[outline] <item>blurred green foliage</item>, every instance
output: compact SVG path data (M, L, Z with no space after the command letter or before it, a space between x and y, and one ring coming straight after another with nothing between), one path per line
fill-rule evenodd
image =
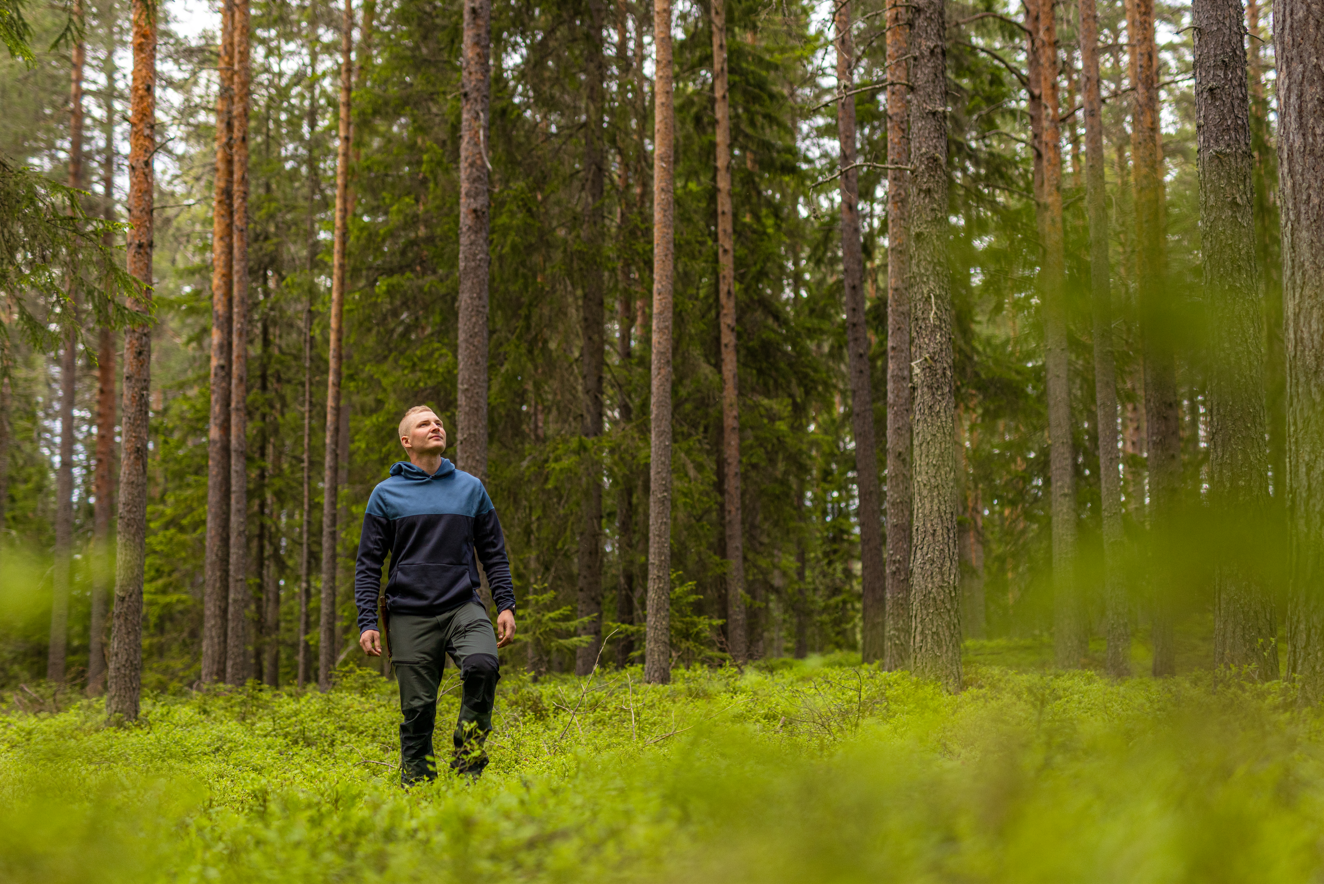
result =
M106 729L98 700L65 707L36 693L7 694L0 722L0 879L13 884L118 881L688 881L829 882L1308 881L1324 872L1318 821L1324 808L1324 724L1317 713L1298 711L1287 687L1216 686L1205 676L1112 683L1088 673L1026 674L998 664L1005 648L973 645L968 690L954 698L908 676L855 665L844 654L746 669L687 669L667 687L641 685L637 668L584 679L553 675L535 683L508 670L500 686L491 768L474 786L447 778L406 793L397 786L394 691L375 674L349 668L330 694L249 689L148 697L139 727ZM442 721L456 712L454 689L441 698Z

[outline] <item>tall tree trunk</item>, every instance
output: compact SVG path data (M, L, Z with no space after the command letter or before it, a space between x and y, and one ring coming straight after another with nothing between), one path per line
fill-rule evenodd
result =
M1166 286L1162 183L1159 150L1158 83L1153 0L1131 0L1128 6L1128 27L1134 62L1135 110L1132 130L1135 192L1137 273L1144 372L1144 389L1149 483L1153 594L1152 636L1154 676L1175 675L1173 584L1176 577L1168 563L1180 488L1180 431L1172 332L1171 294Z
M880 495L872 397L870 351L863 286L862 236L858 209L858 171L856 167L856 129L855 98L852 94L854 61L849 0L836 6L835 36L838 107L837 115L840 158L841 226L844 307L846 315L847 349L859 508L862 597L862 652L865 663L883 659L886 628L886 575L883 561Z
M587 93L585 155L585 181L582 253L585 258L581 326L582 434L591 447L603 429L604 325L605 321L602 240L606 164L602 140L604 109L603 97L605 62L602 42L606 16L600 0L589 0ZM590 637L590 642L576 649L576 674L589 675L598 661L602 629L602 493L601 470L597 454L590 449L583 461L583 495L577 559L577 617L589 619L581 627L578 634Z
M632 626L635 622L635 580L634 471L627 468L618 484L617 507L617 540L619 575L615 620L619 623ZM635 419L626 377L630 369L635 313L635 292L631 266L623 261L618 265L619 275L617 358L619 368L618 411L621 425L629 427ZM634 73L628 36L628 8L625 0L618 2L617 39L618 80L623 90L634 84ZM619 190L617 204L617 236L624 236L634 217L627 214L625 197L629 191L632 160L627 154L623 138L619 143ZM627 635L619 640L617 646L617 664L621 669L628 665L635 649L633 640ZM625 113L635 95L622 98L618 106Z
M249 647L251 593L248 586L247 499L247 367L249 299L248 236L249 154L248 142L251 74L250 53L250 0L231 0L233 7L233 57L232 166L233 175L232 198L233 264L230 424L230 457L229 586L226 681L232 684L243 684L252 674Z
M47 671L47 680L64 682L66 668L69 601L72 581L74 408L75 404L78 338L71 326L64 343L61 364L61 416L60 463L57 473L57 491L53 580L54 589ZM83 8L81 0L75 0L73 12L77 34L72 50L69 185L74 188L82 188L84 110L83 105L83 79L85 56L85 43L82 37ZM77 304L77 280L70 278L69 295L71 305Z
M490 0L463 0L463 33L461 87L460 216L458 271L459 283L458 302L459 322L458 359L457 466L482 479L486 477L487 449L489 229L490 224L488 130L490 91Z
M1278 0L1274 7L1274 43L1278 66L1277 85L1279 116L1278 146L1288 389L1287 492L1291 549L1291 590L1288 620L1288 675L1300 685L1302 702L1316 704L1324 695L1324 595L1319 590L1324 581L1324 491L1319 484L1324 472L1324 414L1318 394L1324 385L1324 204L1318 197L1318 185L1324 173L1324 142L1318 136L1319 121L1324 118L1324 72L1317 61L1324 56L1324 7L1309 0Z
M311 475L312 409L313 300L316 287L315 275L317 251L316 203L319 185L313 141L317 125L317 38L317 26L314 18L309 27L309 100L307 118L307 162L308 198L306 224L306 257L307 287L303 321L303 376L302 497L300 539L300 576L297 651L297 686L301 688L309 681L311 668L310 619L312 553L311 549L312 495Z
M131 303L143 320L125 331L122 419L122 449L117 534L116 575L106 708L109 718L133 721L138 717L141 684L143 592L146 525L151 329L146 317L151 313L153 224L153 158L155 151L156 5L148 0L132 0L132 34L133 68L131 83L127 270L143 287Z
M1255 251L1253 164L1242 3L1238 0L1193 0L1192 11L1196 34L1194 62L1204 281L1212 319L1209 401L1210 498L1217 530L1215 573L1215 665L1243 670L1261 680L1278 678L1278 663L1273 606L1265 576L1252 559L1261 544L1248 541L1262 531L1269 509L1268 423L1265 402L1265 328Z
M228 627L230 502L231 498L231 373L233 264L233 144L234 0L223 0L221 41L219 55L212 258L212 307L207 515L204 569L204 614L201 675L203 682L222 681L226 674L226 639Z
M911 152L913 170L910 282L915 309L913 318L914 394L914 537L912 559L912 667L918 676L940 680L953 693L961 688L961 629L957 532L957 482L955 452L955 408L952 336L952 310L948 261L945 27L945 0L918 0L913 9Z
M1117 678L1130 675L1130 627L1127 594L1122 572L1123 537L1118 444L1118 407L1112 333L1111 278L1109 251L1109 235L1098 40L1098 22L1095 0L1079 0L1080 34L1086 150L1086 194L1090 242L1092 325L1104 564L1104 588L1107 673Z
M279 545L275 527L279 523L277 519L277 500L274 477L279 468L276 441L279 420L274 408L268 405L264 423L263 434L265 446L262 484L263 492L263 522L260 528L264 539L269 536L270 540L258 572L263 586L262 607L262 677L266 685L276 687L279 682L280 636L280 587L277 577L276 561ZM263 358L260 384L263 398L267 402L270 347L268 318L264 316L262 324L262 344ZM275 383L278 399L281 383L278 373ZM269 309L271 296L269 292L263 297Z
M748 657L744 592L744 565L741 502L741 471L736 338L736 304L734 288L734 246L731 159L731 128L724 0L711 0L715 113L718 286L722 385L723 485L725 554L728 561L727 586L727 633L730 653L737 663L743 663Z
M332 270L332 287L324 457L324 487L321 568L322 575L319 650L319 689L329 690L336 657L335 643L337 554L338 536L337 515L341 376L342 371L343 308L346 277L348 222L347 209L350 138L353 16L351 0L345 0L342 27L337 169Z
M887 440L886 493L886 626L884 665L889 670L907 669L910 663L910 560L912 537L912 456L911 305L908 277L910 174L902 167L910 164L909 119L909 62L910 48L908 4L889 4L886 17L887 93L887 137L888 179L887 235L888 239ZM801 645L797 630L797 653Z
M674 82L670 0L654 0L655 98L654 122L653 291L651 392L651 450L649 504L649 541L645 667L644 678L649 683L664 684L670 681L670 594L671 459L672 451L671 421L672 347L674 264Z
M1058 88L1059 61L1057 47L1056 18L1051 0L1030 0L1038 3L1038 44L1043 112L1043 187L1040 206L1043 258L1042 283L1049 429L1055 652L1058 667L1080 667L1087 652L1088 636L1074 570L1077 538L1067 322L1065 298L1065 272L1061 145Z

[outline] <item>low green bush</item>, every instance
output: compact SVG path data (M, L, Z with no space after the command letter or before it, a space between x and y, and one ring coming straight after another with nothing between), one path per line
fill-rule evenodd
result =
M1324 731L1317 713L1300 711L1286 686L1215 685L1209 675L1113 683L1092 673L1042 674L971 662L966 692L956 698L903 674L821 660L764 667L679 670L669 687L643 685L638 668L588 677L506 675L500 685L489 772L474 785L450 777L404 792L398 784L394 685L367 671L349 670L328 695L250 687L146 698L140 724L106 728L100 701L80 701L56 712L50 699L10 703L0 719L0 881L13 882L620 881L753 882L1173 882L1316 881L1324 871ZM457 711L456 681L440 700L439 721L447 724Z

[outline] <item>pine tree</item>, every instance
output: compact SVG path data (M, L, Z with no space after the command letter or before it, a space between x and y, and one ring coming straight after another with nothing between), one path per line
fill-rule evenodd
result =
M912 561L912 667L918 676L939 680L950 692L961 689L961 638L957 525L957 482L955 452L955 409L952 338L952 314L948 260L945 0L920 0L913 7L912 30L911 158L912 162L910 279L913 303L925 306L913 313L912 343L915 369L914 428L914 527Z
M671 29L672 20L670 0L654 0L655 101L654 120L653 292L651 392L651 441L647 608L644 678L649 683L664 684L670 681L671 649L670 637L671 555L672 356L675 210L674 195L675 120L673 86L674 78Z
M150 315L152 294L153 158L155 152L156 8L149 0L132 0L132 39L133 67L130 97L130 114L128 270L141 286L132 306L143 318L125 332L122 420L122 450L117 532L116 576L106 709L109 717L132 721L138 718L141 685L143 590L146 531L151 329L146 317Z

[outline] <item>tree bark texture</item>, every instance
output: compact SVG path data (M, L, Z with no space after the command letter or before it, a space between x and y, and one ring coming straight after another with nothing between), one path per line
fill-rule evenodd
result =
M1077 539L1065 278L1061 137L1060 132L1056 17L1051 0L1030 0L1038 3L1038 44L1043 122L1043 184L1039 208L1043 264L1041 279L1045 332L1047 409L1049 429L1055 656L1058 667L1079 667L1087 653L1088 634L1074 573Z
M337 170L332 269L332 283L324 455L324 485L321 566L322 579L319 642L319 689L329 690L336 657L335 636L337 589L337 577L339 428L340 424L343 335L343 314L346 278L348 223L347 201L350 136L353 14L351 0L345 0L342 27Z
M487 461L488 336L489 237L490 218L488 132L490 92L490 0L463 0L463 34L461 84L460 203L458 277L458 355L457 466L481 479L485 478Z
M231 373L233 265L233 151L232 128L234 59L234 0L223 0L221 41L219 55L212 258L212 307L207 515L204 569L204 611L201 676L204 682L222 681L226 673L226 637L228 629L230 500Z
M263 434L265 438L265 467L263 477L263 521L260 528L264 536L271 537L259 571L263 589L262 602L262 676L264 684L275 688L279 683L280 643L280 611L281 593L276 564L279 543L271 527L277 518L277 504L272 474L278 470L278 450L275 442L280 421L273 409L269 409ZM264 321L263 334L264 358L270 352L266 325ZM264 359L262 386L266 394L266 367ZM279 393L280 381L278 375L276 385Z
M857 478L862 592L862 652L865 663L883 659L886 628L886 575L883 558L880 494L871 382L870 347L863 282L862 234L858 208L858 171L856 167L856 125L855 98L852 94L854 54L851 36L851 8L849 2L837 4L834 23L838 101L837 115L840 159L841 236L843 267L843 298L846 317L848 369Z
M1130 675L1130 622L1127 592L1121 568L1124 542L1121 503L1118 440L1118 411L1112 330L1111 277L1109 252L1109 231L1098 41L1098 22L1095 0L1079 0L1080 37L1086 151L1086 199L1089 224L1092 324L1102 530L1104 554L1104 593L1107 673L1117 678Z
M1249 676L1263 680L1279 676L1272 599L1263 573L1255 566L1254 551L1263 548L1255 539L1269 513L1268 425L1265 398L1265 333L1262 297L1256 268L1252 152L1242 3L1238 0L1195 0L1192 6L1195 41L1194 63L1204 285L1211 315L1209 394L1210 497L1215 522L1215 661L1218 666L1245 670Z
M309 681L311 668L310 619L312 554L311 548L312 498L312 464L311 457L313 400L312 396L313 302L316 284L317 235L316 206L319 185L313 139L317 128L316 88L310 88L307 121L308 142L307 149L308 200L306 226L306 257L307 289L303 321L303 367L304 381L302 402L303 436L301 489L302 497L300 536L300 578L297 646L297 686L301 688ZM309 80L313 85L317 81L316 24L310 23L309 48Z
M909 119L909 5L891 1L886 14L887 102L888 202L887 206L888 268L886 531L886 630L883 663L888 670L907 669L910 664L910 561L912 538L912 459L911 306L908 279L910 173L900 167L910 164Z
M1175 675L1175 653L1173 633L1174 575L1167 551L1172 541L1181 480L1179 416L1173 344L1172 292L1167 290L1166 279L1158 104L1159 98L1153 0L1133 0L1128 5L1128 27L1134 60L1135 109L1132 130L1136 225L1136 263L1144 373L1144 388L1149 484L1153 596L1152 631L1154 676Z
M588 56L584 212L581 249L584 257L581 329L582 434L588 446L583 465L583 492L577 566L577 617L589 619L580 629L580 635L590 637L590 642L576 649L576 675L590 675L598 660L602 637L602 473L598 455L592 449L603 428L604 325L603 213L606 167L603 143L605 59L602 45L605 16L601 0L589 0Z
M60 462L57 472L52 614L46 679L57 682L64 681L66 671L69 603L72 577L73 511L73 465L74 431L73 413L76 395L77 335L72 331L66 334L61 358L60 411ZM68 183L73 188L82 188L84 110L83 103L83 84L85 45L80 33L72 46L71 80L70 149ZM78 28L82 26L83 12L81 0L75 0L72 13ZM77 281L72 278L68 282L70 303L77 304Z
M143 315L143 321L125 331L122 419L122 449L117 534L116 574L106 708L109 719L133 721L138 717L141 685L143 592L146 529L151 330L146 318L151 309L153 226L153 158L155 149L156 6L149 0L132 0L132 40L133 66L131 83L127 270L143 286L131 306Z
M1287 365L1287 491L1291 553L1291 580L1288 625L1288 675L1300 685L1302 701L1317 704L1324 695L1324 549L1324 346L1324 205L1318 198L1319 183L1324 173L1324 140L1318 131L1324 116L1324 8L1308 0L1281 0L1274 6L1274 42L1278 65L1280 209L1281 217Z
M945 29L945 0L919 0L913 7L912 31L911 157L912 161L910 282L912 295L912 342L914 361L914 512L912 566L912 664L915 675L940 681L951 692L961 688L961 624L957 527L957 483L955 450L955 408L952 336L952 309L948 261Z
M674 125L673 66L670 0L654 0L655 95L654 130L654 207L653 230L654 246L651 393L651 440L647 609L644 681L656 684L669 683L671 659L670 640L670 555L672 430L671 426L672 342L674 266Z
M730 655L739 664L748 659L744 594L744 567L741 504L741 468L736 335L736 301L734 287L734 244L731 157L731 126L724 0L711 0L715 109L715 168L717 213L716 222L718 262L718 301L722 395L723 507L725 550L728 567L726 584L727 634Z
M228 565L228 611L226 681L231 684L243 684L252 674L252 656L249 651L251 594L248 586L247 403L247 365L249 297L248 237L249 146L248 142L251 74L250 53L250 0L231 0L233 11L233 37L232 174L232 227L233 231L230 426L230 487Z

